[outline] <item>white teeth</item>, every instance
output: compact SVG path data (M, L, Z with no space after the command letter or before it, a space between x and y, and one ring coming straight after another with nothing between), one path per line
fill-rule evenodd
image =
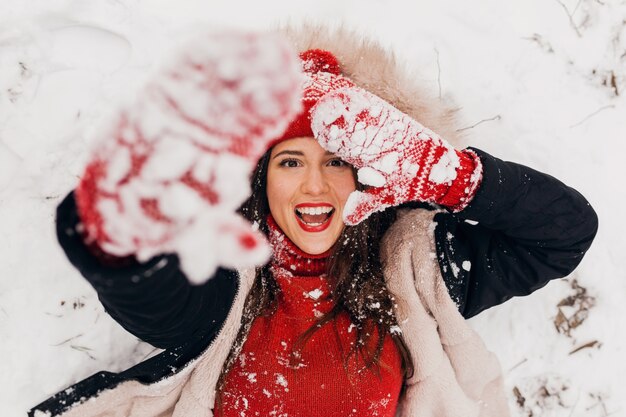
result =
M317 207L304 207L296 208L296 211L302 214L317 215L329 213L334 209L331 207L325 206L323 207L319 206Z

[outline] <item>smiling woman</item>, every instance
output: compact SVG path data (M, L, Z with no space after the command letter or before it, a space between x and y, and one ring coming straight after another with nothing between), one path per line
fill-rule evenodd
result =
M302 250L311 254L319 254L327 251L334 245L345 226L341 217L347 198L356 188L356 182L352 166L343 161L333 154L324 150L313 137L289 139L276 145L271 152L267 176L267 195L272 216L280 228L292 242Z
M240 209L243 216L260 227L268 236L273 249L272 262L257 271L255 280L246 300L241 326L218 380L215 416L238 416L249 407L269 413L278 410L299 414L306 410L322 415L364 415L373 410L383 416L391 412L402 388L402 380L414 372L410 354L400 334L388 331L394 328L399 329L393 311L392 297L387 289L380 260L377 255L382 237L395 217L394 211L378 213L356 226L346 227L341 217L348 196L363 185L356 183L354 168L320 146L313 137L289 137L303 133L297 118L288 128L281 140L261 157L253 174L251 196ZM256 388L276 386L276 375L285 376L284 382L298 382L283 391L270 389L242 391L253 374ZM326 388L315 395L310 395L310 386L319 386ZM380 405L370 409L372 402Z
M132 334L166 351L122 373L100 372L31 409L30 415L168 417L210 416L413 417L505 417L509 414L500 365L464 320L515 296L527 295L554 279L567 275L577 266L597 233L596 213L579 193L550 176L472 148L457 149L431 128L451 139L457 130L445 105L413 88L386 51L347 32L306 28L289 37L300 53L297 57L280 37L267 35L226 33L200 39L151 83L134 107L121 111L117 125L106 134L74 193L70 193L57 210L57 234L67 257L94 287L107 312Z

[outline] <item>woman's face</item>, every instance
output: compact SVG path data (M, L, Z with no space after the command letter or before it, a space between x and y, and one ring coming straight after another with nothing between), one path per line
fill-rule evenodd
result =
M347 164L335 155L324 150L313 137L302 137L283 141L274 146L271 152L267 175L267 195L271 214L278 225L288 238L299 248L308 254L320 254L331 248L343 230L342 212L349 194L357 188L351 165Z

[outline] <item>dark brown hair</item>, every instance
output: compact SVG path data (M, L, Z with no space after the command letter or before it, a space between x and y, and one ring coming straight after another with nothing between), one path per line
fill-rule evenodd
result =
M383 269L379 255L382 236L395 219L395 210L389 209L383 212L372 214L369 218L358 225L345 227L342 233L333 247L329 258L327 274L332 291L331 296L336 302L333 309L321 317L295 341L291 359L297 361L299 351L318 328L329 322L341 312L346 311L356 328L357 342L346 356L344 364L352 353L361 355L365 367L378 374L380 366L387 367L380 361L385 335L390 334L401 356L404 380L410 378L413 373L412 358L400 333L391 330L398 327L393 308L394 300L388 291L383 276ZM241 327L220 375L217 387L218 394L217 401L221 404L221 393L228 372L246 338L253 321L258 316L271 314L276 307L275 303L279 289L269 270L269 265L257 268L255 279L245 301ZM252 195L239 209L240 214L258 227L267 236L269 232L266 219L270 213L266 190L267 174L271 152L271 148L260 159L252 177ZM375 349L368 348L372 343L375 336ZM357 183L357 188L362 189L361 185Z

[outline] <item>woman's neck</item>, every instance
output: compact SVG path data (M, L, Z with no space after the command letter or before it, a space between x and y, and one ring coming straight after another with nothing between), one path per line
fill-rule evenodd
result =
M269 214L267 221L269 229L269 240L273 250L272 267L282 269L295 276L317 276L324 275L326 272L330 250L318 255L308 254L297 247L284 233L276 223L272 216Z

